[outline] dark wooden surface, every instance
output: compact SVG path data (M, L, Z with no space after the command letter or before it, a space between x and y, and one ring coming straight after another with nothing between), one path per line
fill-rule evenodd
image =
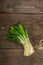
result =
M0 3L0 12L13 13L43 13L43 0L1 0Z
M1 0L0 3L0 65L43 65L43 0ZM3 37L7 35L8 33L7 32L9 25L12 25L18 23L18 22L24 25L27 30L32 44L34 48L37 47L35 50L35 52L32 56L28 57L24 57L23 54L23 46L15 42L11 42L4 39Z

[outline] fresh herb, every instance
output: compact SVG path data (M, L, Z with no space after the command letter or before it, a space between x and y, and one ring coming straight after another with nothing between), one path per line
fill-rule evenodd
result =
M27 31L24 27L24 26L20 24L16 24L16 25L9 26L8 31L8 36L7 36L4 38L11 41L15 41L23 45L24 49L24 56L29 56L33 54L34 52L34 50L29 38Z

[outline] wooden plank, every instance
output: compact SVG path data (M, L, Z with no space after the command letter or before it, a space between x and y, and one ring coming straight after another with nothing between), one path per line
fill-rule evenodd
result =
M40 40L43 39L43 15L42 14L40 15L36 14L38 15L34 14L35 15L29 14L0 14L0 48L22 48L22 45L19 44L15 42L11 42L4 39L3 37L7 35L9 33L7 32L9 25L12 25L18 23L18 22L24 25L27 30L30 37L31 43L32 41L33 46L36 45L37 42L39 45ZM41 43L42 43L42 42L41 41Z
M19 50L11 49L0 49L0 65L15 65L13 64L18 65L32 65L30 64L35 65L43 65L43 50L37 50L32 56L28 57L24 57L23 54L23 50Z
M0 3L0 13L43 13L43 0L1 0Z

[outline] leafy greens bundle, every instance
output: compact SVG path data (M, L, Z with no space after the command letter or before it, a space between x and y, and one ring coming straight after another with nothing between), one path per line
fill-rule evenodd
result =
M29 56L33 54L34 52L34 50L29 38L27 31L24 27L24 26L20 24L16 24L16 25L9 26L8 31L8 36L7 36L4 38L11 41L15 41L23 45L24 49L24 56Z

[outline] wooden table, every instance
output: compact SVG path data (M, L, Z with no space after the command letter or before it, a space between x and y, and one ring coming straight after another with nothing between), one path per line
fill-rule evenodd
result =
M35 52L32 56L28 57L24 57L23 54L23 46L15 42L11 42L4 39L3 37L7 35L8 33L7 32L9 25L12 25L18 23L18 22L24 25L28 32L30 39L32 43L33 47L39 44L40 46L40 43L43 48L43 0L1 0L0 3L0 65L43 65L43 49L37 49L39 48L35 49Z

